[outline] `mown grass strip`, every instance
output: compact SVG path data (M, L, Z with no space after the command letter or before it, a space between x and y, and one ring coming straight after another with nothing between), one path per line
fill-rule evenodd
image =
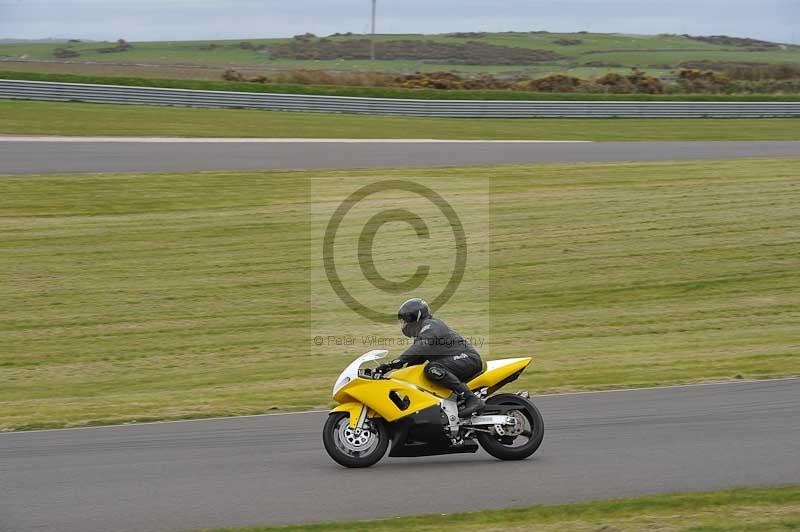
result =
M400 530L441 531L531 530L553 532L567 530L578 532L592 532L600 530L629 531L652 530L705 532L740 531L772 531L800 529L800 486L736 489L705 493L687 493L553 505L441 515L425 515L376 520L284 526L268 526L232 529L215 529L214 532L308 532L363 531L387 532Z
M367 138L485 140L582 140L605 141L681 140L800 140L800 119L479 119L423 118L236 110L173 108L165 107L0 100L0 134L92 136L257 137L308 138Z
M800 314L799 159L746 160L657 163L577 164L386 170L204 172L198 173L5 176L0 179L0 325L0 429L23 429L285 411L326 407L333 379L347 363L371 346L311 346L311 229L323 221L311 217L311 202L334 198L344 182L391 178L461 184L461 204L491 202L488 255L490 344L482 350L487 358L533 355L535 362L514 386L536 392L618 388L729 379L800 375L797 329ZM478 300L449 303L442 317L466 335L486 327L487 307ZM407 276L407 265L449 266L449 253L416 255L411 247L390 248L383 257L391 267L385 275ZM347 313L331 313L342 333L396 335L395 323L363 325ZM352 263L341 275L359 277L359 267ZM490 180L490 198L473 185ZM391 311L398 303L388 296L380 302Z

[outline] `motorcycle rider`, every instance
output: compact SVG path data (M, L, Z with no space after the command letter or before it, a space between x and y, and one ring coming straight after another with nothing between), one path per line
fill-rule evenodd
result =
M459 417L468 417L485 406L484 401L470 390L465 383L480 373L484 367L478 351L465 339L443 322L433 316L427 303L420 298L412 298L403 303L398 312L398 319L403 335L414 339L413 343L400 357L389 363L378 366L376 372L383 373L409 365L414 365L428 362L424 372L428 379L455 392L463 406L459 410Z

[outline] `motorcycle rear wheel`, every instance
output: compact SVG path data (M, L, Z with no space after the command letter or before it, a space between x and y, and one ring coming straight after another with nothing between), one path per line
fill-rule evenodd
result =
M329 415L323 428L323 441L325 449L331 458L342 466L353 468L359 468L368 467L378 462L386 453L390 439L389 431L383 419L377 418L367 419L364 424L364 429L360 434L349 427L349 414L342 412L337 412Z
M544 423L541 414L531 401L518 395L512 394L502 394L490 397L487 401L487 405L498 405L519 406L508 414L517 413L527 422L520 433L515 436L491 434L484 432L478 432L476 436L482 448L495 457L502 460L521 460L529 457L537 451L544 437ZM519 445L515 445L518 438L524 436L527 440Z

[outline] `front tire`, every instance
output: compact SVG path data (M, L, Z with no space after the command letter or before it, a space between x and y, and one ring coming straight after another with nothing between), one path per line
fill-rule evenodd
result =
M349 415L343 411L330 414L323 428L323 441L326 451L333 460L343 466L351 468L359 468L368 467L378 462L386 453L390 439L389 431L383 419L377 418L368 418L361 433L356 433L356 429L351 429L349 425Z
M529 457L538 450L544 436L544 423L541 414L532 402L520 396L512 394L502 394L490 397L487 401L487 405L502 405L520 407L509 411L508 415L512 415L518 419L518 423L522 422L522 426L509 434L501 436L495 433L478 432L476 435L481 447L491 455L502 460L521 460ZM522 438L527 438L526 441L518 442Z

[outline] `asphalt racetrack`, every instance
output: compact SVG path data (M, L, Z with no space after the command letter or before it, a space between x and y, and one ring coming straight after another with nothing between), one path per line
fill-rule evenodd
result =
M527 141L497 142L475 141L464 142L440 141L356 141L340 140L320 141L276 139L103 139L64 138L58 141L45 138L0 137L0 174L20 174L94 172L127 172L272 169L416 167L514 163L637 161L719 159L738 157L800 157L800 141L656 142L549 142Z
M530 459L520 462L500 462L481 450L477 454L421 458L386 458L370 469L346 470L327 458L320 439L326 413L308 413L54 431L0 434L0 531L92 532L188 530L207 527L374 518L406 514L437 513L691 490L709 490L737 486L765 486L800 483L800 379L777 380L534 397L544 416L547 431L541 449Z

